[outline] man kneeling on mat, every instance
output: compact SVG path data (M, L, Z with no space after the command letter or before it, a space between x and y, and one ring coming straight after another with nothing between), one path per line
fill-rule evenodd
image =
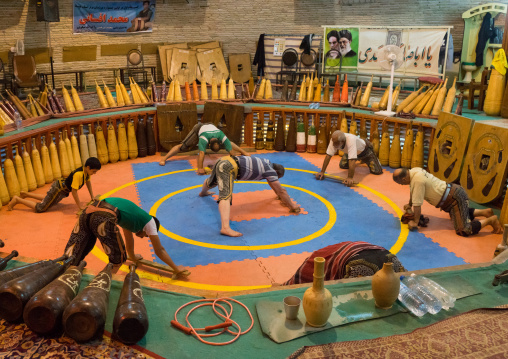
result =
M71 193L78 208L77 215L83 209L78 194L78 190L86 184L92 201L94 198L90 177L96 173L101 169L101 163L96 157L91 157L86 160L85 165L74 170L67 178L55 180L46 195L35 194L27 192L21 192L20 196L14 196L8 205L8 210L12 210L16 204L22 204L32 209L37 213L46 212L51 206L55 205L65 198ZM24 198L31 198L39 200L41 202L33 202Z
M103 200L95 200L82 212L72 232L65 249L65 255L75 255L74 266L84 259L93 248L98 238L109 258L109 262L114 265L113 271L115 274L127 258L134 262L143 258L134 252L134 239L133 234L140 238L148 237L155 253L160 259L173 269L175 274L185 276L190 273L181 267L176 265L161 244L158 234L160 224L157 218L152 216L129 200L121 198L110 197ZM118 230L117 224L122 228L125 239L125 244Z
M222 145L231 156L233 155L233 150L240 152L243 156L249 156L249 154L228 139L224 133L211 123L200 123L195 125L182 142L182 143L173 147L159 163L163 167L168 159L180 152L190 151L197 146L199 150L197 167L198 167L198 175L204 175L205 171L203 165L206 150L208 145L212 151L217 152L221 149Z
M199 196L203 197L215 194L210 189L218 185L219 191L219 196L218 201L221 220L221 234L228 236L235 237L242 236L242 233L235 231L230 228L230 208L232 201L233 186L235 180L254 181L265 179L281 201L283 205L290 208L290 212L300 213L300 206L294 204L284 188L280 185L279 178L283 178L285 170L283 166L279 164L273 163L266 159L255 157L233 156L224 156L215 163L210 177L205 180Z
M456 233L461 236L467 236L477 234L484 227L488 225L493 227L492 233L498 234L504 232L497 217L490 208L484 209L474 209L469 207L469 201L467 193L461 186L443 181L419 167L410 169L404 168L396 169L393 174L393 180L400 185L410 185L410 196L409 203L403 207L406 212L412 208L414 215L414 219L408 222L409 229L417 229L421 213L421 207L425 201L449 214L454 226ZM481 220L474 219L477 217L486 217Z
M309 283L313 283L314 263L315 257L322 257L326 259L325 280L336 280L346 278L351 278L371 276L381 269L384 263L393 263L393 268L395 272L405 272L406 270L395 255L391 253L383 247L360 241L353 242L344 242L328 246L315 251L307 258L292 277L281 285L287 285Z
M355 184L353 179L355 172L356 162L360 161L368 165L371 174L381 175L383 171L379 160L373 150L372 145L368 140L364 140L352 134L341 132L343 131L335 131L332 135L329 145L326 152L326 156L323 163L321 171L315 175L316 179L320 180L324 179L326 169L332 157L340 150L344 150L345 152L338 166L343 169L348 169L348 176L343 182L346 186L350 187Z

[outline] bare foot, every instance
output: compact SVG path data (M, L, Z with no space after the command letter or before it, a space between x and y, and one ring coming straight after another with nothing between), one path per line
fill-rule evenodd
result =
M201 193L200 191L199 196L202 197L210 196L216 193L212 191L208 191L204 193L202 191Z
M18 203L17 202L16 195L9 203L7 206L7 209L8 211L12 211L14 206Z
M20 197L24 199L25 198L28 196L28 193L24 191L21 191L20 193Z
M160 167L161 166L165 166L166 161L162 160L159 162Z
M243 234L239 232L235 231L230 228L226 229L221 229L220 233L223 235L233 237L238 237L243 236Z
M497 234L502 234L503 232L503 228L500 223L497 217L498 216L493 216L495 217L491 224L493 228L493 229L492 233Z

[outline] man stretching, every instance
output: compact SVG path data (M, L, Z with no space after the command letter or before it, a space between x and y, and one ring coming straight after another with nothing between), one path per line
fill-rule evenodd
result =
M368 165L371 174L379 175L383 172L382 167L378 158L375 154L369 141L361 139L358 136L340 131L335 131L332 135L329 145L326 152L326 156L323 163L321 171L315 175L317 180L323 180L328 165L332 157L340 150L344 150L344 153L338 166L343 169L348 169L348 177L342 182L349 187L355 183L353 179L355 172L356 162L360 161Z
M235 180L254 181L265 179L281 201L283 205L290 208L290 212L300 213L300 206L294 204L284 188L280 184L279 179L283 177L285 170L282 165L270 162L269 160L257 157L231 156L225 156L218 160L214 166L210 177L205 180L199 196L203 197L211 195L215 192L208 191L212 188L218 186L219 190L218 206L221 219L221 229L220 233L227 236L236 237L242 236L242 233L235 231L230 228L230 208L232 201L233 186Z
M400 185L410 185L410 196L409 203L403 207L406 212L412 208L414 215L414 219L408 222L409 229L417 229L421 213L421 207L425 201L449 214L454 226L456 233L461 236L467 236L477 234L484 227L489 225L493 228L492 233L499 234L504 232L497 217L490 208L484 209L474 209L469 207L469 200L466 192L461 186L443 181L421 168L418 167L410 169L404 168L396 169L393 174L393 180ZM478 221L475 217L486 217Z
M171 149L159 163L163 167L168 159L180 152L186 152L191 150L197 146L199 150L198 159L198 174L203 175L205 174L203 164L206 150L208 146L213 152L218 152L222 146L227 150L232 157L233 153L233 150L240 152L243 156L249 156L249 154L228 139L224 133L211 123L201 123L194 126L182 142L182 143L171 148Z
M20 196L14 196L8 205L8 211L12 210L17 204L22 204L32 209L37 213L45 212L51 207L55 205L72 193L73 198L78 208L77 215L81 211L83 207L79 199L78 190L86 184L88 190L93 201L94 197L90 177L96 173L101 169L101 163L96 157L91 157L86 160L85 165L76 169L65 179L58 179L54 181L46 195L35 194L27 192L21 192ZM29 197L40 201L38 203L25 199Z

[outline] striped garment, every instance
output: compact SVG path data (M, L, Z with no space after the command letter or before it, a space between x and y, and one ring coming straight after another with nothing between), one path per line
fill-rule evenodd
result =
M325 280L335 280L344 278L346 274L346 265L350 259L361 251L373 249L386 250L382 247L374 245L367 242L358 241L354 242L349 241L347 242L343 242L325 247L313 252L303 263L293 276L283 284L286 285L309 283L313 283L314 263L314 258L319 257L325 258Z
M239 165L239 175L238 180L247 180L254 181L258 180L265 179L269 182L273 182L278 180L278 176L272 165L270 161L266 159L249 156L237 156L238 161Z

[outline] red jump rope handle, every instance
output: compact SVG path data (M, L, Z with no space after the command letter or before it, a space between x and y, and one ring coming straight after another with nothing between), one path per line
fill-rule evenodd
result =
M176 320L172 320L170 321L171 325L185 333L189 335L191 335L192 331L191 328L189 328L181 324L177 321Z
M205 331L207 332L211 331L215 329L225 328L231 326L233 323L229 321L223 323L211 326L207 326L205 327Z

